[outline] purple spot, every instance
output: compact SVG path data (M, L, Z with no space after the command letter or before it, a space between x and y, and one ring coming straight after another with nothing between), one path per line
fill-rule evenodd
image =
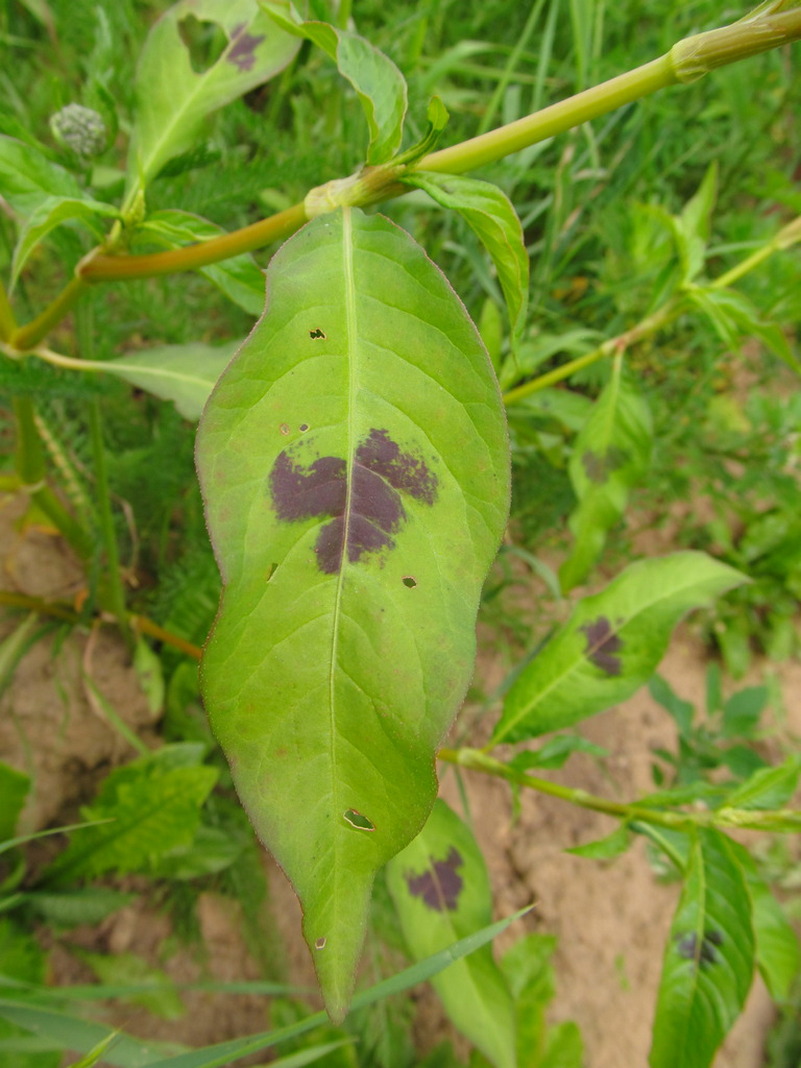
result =
M677 936L677 953L684 959L693 961L697 968L719 963L720 957L716 948L723 944L723 937L721 932L714 930L705 932L700 942L696 933L692 932L684 936Z
M578 628L586 635L587 641L586 650L589 660L611 677L621 674L621 659L615 655L622 649L623 643L619 636L614 632L608 619L601 615L597 620L586 624Z
M235 65L243 72L252 70L255 62L255 48L265 39L265 35L256 36L247 34L245 24L240 24L233 28L231 35L231 45L226 59Z
M357 448L348 484L346 460L331 456L318 458L308 468L296 463L289 451L280 452L274 464L269 480L271 494L278 518L285 521L330 517L320 530L315 547L319 569L325 573L334 574L340 570L345 552L350 563L357 563L364 555L392 549L395 545L394 536L406 518L401 493L431 505L435 501L437 481L422 459L409 452L403 452L384 430L374 429Z
M589 451L584 452L581 458L588 480L595 484L601 484L607 481L610 474L624 466L628 458L627 452L617 447L612 447L604 453L600 454Z
M430 868L418 875L407 873L405 877L411 896L420 897L425 904L434 911L453 911L457 908L458 900L464 881L457 871L463 864L463 859L455 848L453 846L444 860L436 861L430 856Z

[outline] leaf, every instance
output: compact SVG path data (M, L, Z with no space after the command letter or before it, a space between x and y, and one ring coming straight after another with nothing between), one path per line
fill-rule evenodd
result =
M586 858L598 860L611 860L625 853L631 845L631 832L625 823L603 838L565 850L568 853Z
M413 171L405 177L405 182L422 189L442 206L458 211L478 237L492 257L506 301L511 329L511 346L514 353L518 350L526 323L529 285L529 262L522 226L511 202L499 188L491 183L457 175Z
M388 888L395 904L406 944L413 958L419 960L490 922L492 910L492 899L489 878L482 854L468 828L443 801L437 800L423 831L388 864L386 871ZM515 1027L513 1002L504 978L493 957L491 947L487 946L455 965L432 982L452 1022L497 1068L515 1068Z
M652 677L648 684L650 696L663 707L674 720L680 736L684 737L689 735L692 730L692 722L695 710L692 703L679 697L672 688L665 678L657 674Z
M706 1068L743 1007L753 976L755 944L750 916L751 906L745 882L728 839L717 831L702 831L691 846L683 888L667 944L657 1004L649 1062L651 1068Z
M332 1017L342 1018L351 989L374 873L419 832L436 794L434 751L461 701L472 673L475 617L481 586L503 532L508 502L508 448L499 391L479 335L446 280L410 237L386 219L347 209L315 218L276 254L268 272L269 309L216 386L199 426L197 458L209 527L226 589L201 669L205 705L256 831L290 877L304 907L304 928Z
M118 358L92 364L91 370L104 371L129 382L133 385L165 400L172 400L183 417L192 421L198 420L213 387L241 343L237 340L219 345L210 345L199 342L193 342L181 345L169 345L130 353Z
M718 177L718 168L717 161L713 161L709 166L696 194L687 202L678 216L671 217L671 224L682 264L682 282L691 282L702 270L705 262L707 244L711 233L711 219L717 197Z
M762 713L768 701L768 690L766 686L753 686L739 691L726 701L723 711L722 730L723 736L729 738L751 736L756 728Z
M801 954L798 937L766 882L760 876L755 861L747 849L739 843L728 839L728 844L733 857L742 870L752 905L752 920L756 942L756 959L760 972L773 998L780 1001L787 999L801 966Z
M686 295L707 317L724 344L735 351L739 351L741 339L745 337L755 337L797 374L801 374L801 365L781 327L777 323L764 322L758 308L743 294L733 289L696 285L686 287Z
M627 698L649 679L664 653L674 626L689 610L709 603L711 599L748 580L742 574L700 552L683 552L632 563L603 592L579 601L567 623L523 669L507 693L504 709L491 744L519 741L570 726Z
M788 803L796 791L801 773L801 756L792 755L779 766L758 769L749 778L726 797L726 808L768 810L780 808Z
M578 735L572 734L554 736L537 750L525 750L517 754L508 762L508 766L520 771L526 771L532 768L547 769L562 768L571 755L576 752L583 752L596 757L608 756L608 751Z
M644 478L650 464L653 428L650 413L645 401L622 373L622 362L616 361L611 379L597 400L589 417L576 438L569 465L570 479L579 502L568 523L575 538L575 544L569 557L562 565L559 572L562 589L566 592L584 580L603 549L608 531L623 516L630 489Z
M261 6L285 32L311 40L336 63L340 73L352 86L360 99L368 125L370 138L366 154L366 164L375 165L389 161L400 147L407 104L407 89L405 79L394 63L365 39L357 34L338 29L328 23L301 20L288 0L261 1Z
M137 108L129 152L127 206L132 203L138 189L143 189L158 173L167 161L192 147L208 115L272 78L292 60L300 45L293 37L281 31L267 14L260 10L255 0L178 0L152 27L140 56L135 82ZM180 23L191 16L200 21L216 23L229 41L219 58L204 73L195 73L180 32Z
M262 313L265 300L265 274L249 252L228 258L223 261L198 268L199 273L210 280L221 292L251 315L257 316ZM201 217L179 210L164 210L152 213L138 229L137 233L151 235L164 246L172 248L210 239L225 232L223 228Z
M84 195L74 176L63 168L52 162L41 152L32 146L0 133L0 194L19 216L27 217L36 212L44 202L52 198L81 199Z
M31 784L29 776L15 769L4 762L0 762L0 842L11 838L15 831L18 819L22 811Z
M136 895L115 890L105 887L85 887L80 889L61 892L33 891L24 895L25 905L54 927L68 928L86 924L98 924L116 911L135 900Z
M199 822L200 808L217 779L217 772L212 768L188 765L182 761L189 747L168 747L151 756L142 758L112 772L104 782L94 803L81 811L87 819L110 818L111 822L82 832L46 871L42 881L45 886L59 885L68 879L87 878L112 869L122 872L145 871L172 849L191 843Z
M51 231L67 222L77 221L85 224L97 237L102 237L103 231L97 223L97 216L116 217L120 214L116 208L109 204L86 198L75 198L55 196L43 200L29 218L21 230L13 255L11 275L12 285L16 282L25 263L34 249Z

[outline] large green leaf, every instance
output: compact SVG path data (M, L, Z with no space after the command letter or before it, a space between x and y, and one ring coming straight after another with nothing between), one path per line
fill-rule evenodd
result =
M260 10L256 0L179 0L153 25L141 54L136 76L137 109L128 162L129 194L125 202L130 205L132 191L146 186L168 160L192 147L208 115L274 76L290 62L299 47L298 39L281 31L271 18ZM181 23L191 16L198 20L216 23L226 36L228 43L219 58L201 74L193 70L189 52L181 37Z
M490 922L492 910L491 888L484 859L469 829L442 800L437 800L423 831L387 866L387 883L397 910L406 943L414 959L422 959ZM515 1022L513 1002L504 978L493 957L490 945L459 962L432 981L451 1019L458 1029L499 1068L515 1068Z
M653 423L646 403L622 372L622 361L616 359L611 379L601 394L575 442L569 466L570 478L579 503L568 523L576 541L570 555L559 570L562 591L569 590L584 580L602 551L609 530L623 515L630 489L646 475L650 460Z
M667 944L657 1004L649 1062L652 1068L706 1068L743 1006L753 977L755 944L751 921L751 904L745 880L733 854L732 843L717 831L702 831L692 844L686 869L684 885Z
M391 60L360 35L336 28L325 22L301 20L288 0L261 1L262 7L271 14L281 28L292 34L310 39L336 62L341 75L350 82L360 99L368 125L370 139L366 154L366 164L375 165L388 161L400 147L407 104L407 86L402 74Z
M665 651L673 628L685 613L747 580L744 575L700 552L682 552L659 558L650 558L628 566L603 592L579 601L567 623L522 670L507 693L504 709L493 737L493 744L521 741L554 730L563 729L630 696L651 677Z
M493 260L506 302L510 321L512 350L517 351L525 325L528 302L529 272L529 259L525 244L522 226L511 202L499 188L491 183L463 176L411 171L404 180L422 189L438 203L459 212L484 245Z
M225 587L202 667L203 692L214 730L228 756L241 798L261 837L287 872L304 906L304 928L332 1017L344 1014L360 949L373 874L420 831L436 794L434 751L464 695L473 668L475 617L481 586L504 529L508 500L508 447L499 391L479 335L446 280L411 238L384 218L348 209L313 220L279 251L268 270L268 310L213 391L200 424L197 456L208 521Z

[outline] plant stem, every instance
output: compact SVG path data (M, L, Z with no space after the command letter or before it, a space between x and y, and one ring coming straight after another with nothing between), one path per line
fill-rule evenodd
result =
M59 499L45 482L45 457L40 437L35 422L35 412L32 398L27 395L13 398L13 408L16 426L15 468L22 484L22 489L52 522L79 557L85 560L91 556L93 545L89 535L64 507Z
M801 215L780 230L763 246L719 277L710 284L715 289L727 288L746 274L761 264L777 251L788 248L801 240Z
M12 336L16 329L16 324L12 309L8 299L5 287L0 280L0 340L7 340Z
M12 332L9 340L13 347L22 352L29 350L39 343L72 309L87 287L86 282L81 278L76 276L67 285L58 296L36 319Z

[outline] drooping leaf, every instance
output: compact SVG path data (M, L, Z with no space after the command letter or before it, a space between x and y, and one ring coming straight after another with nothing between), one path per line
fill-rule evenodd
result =
M440 205L457 211L474 231L493 259L506 302L511 328L511 342L513 351L517 351L526 322L529 281L529 259L525 244L522 226L513 206L504 193L494 184L463 176L413 171L404 178L406 182L422 189Z
M523 669L507 693L504 709L493 737L493 744L518 741L570 726L627 698L649 679L664 653L674 626L690 610L708 603L711 599L748 580L742 574L700 552L682 552L659 558L651 558L631 564L602 592L579 601L567 623Z
M801 756L794 754L778 766L759 768L744 782L726 797L726 808L767 810L780 808L788 803L796 791L801 775Z
M256 316L260 315L264 307L265 293L265 275L250 253L243 253L220 262L199 267L198 272L210 280L220 291L250 314ZM179 210L171 209L152 213L140 227L138 232L153 236L167 247L177 247L196 242L210 239L223 233L223 228L199 216Z
M652 442L652 421L646 402L622 372L622 362L616 361L611 379L601 394L575 442L569 466L570 478L579 503L568 523L576 539L571 553L560 569L560 581L563 591L569 590L584 580L603 549L607 533L623 514L630 489L645 476L649 466Z
M733 289L695 285L686 289L686 298L704 313L725 345L735 351L739 351L742 341L747 338L755 338L797 374L801 374L801 364L780 325L774 322L765 321L756 305L744 294Z
M348 1001L374 873L419 832L436 794L434 751L462 698L472 671L475 615L480 589L504 527L508 498L508 449L499 392L481 339L446 280L410 237L386 220L347 209L311 222L275 256L268 272L268 311L220 380L200 421L197 457L210 531L226 589L202 666L204 698L215 732L229 759L238 790L260 836L290 877L304 907L304 927L331 1014L340 1018Z
M95 363L92 369L112 374L163 399L173 401L181 415L192 421L198 420L212 389L241 342L237 340L219 345L209 345L198 341L180 345L169 345L130 353L118 358Z
M19 216L29 217L49 198L81 199L84 195L74 176L69 172L50 160L34 147L14 138L0 134L0 194Z
M98 217L115 217L119 215L118 209L109 204L87 198L78 198L55 196L43 200L33 212L22 228L13 254L11 276L13 285L33 250L51 231L67 222L79 222L87 226L96 236L101 237L103 233Z
M752 906L752 920L756 944L756 963L773 999L781 1001L787 998L801 967L801 949L798 937L779 903L762 877L750 852L738 842L727 840L733 858L740 867L745 879Z
M755 945L751 919L751 902L742 872L734 857L731 841L717 831L701 831L691 845L682 893L671 927L664 960L649 1059L650 1068L708 1068L720 1044L741 1011L753 977Z
M208 115L273 77L291 61L300 45L297 39L282 31L254 0L179 0L153 25L140 56L136 77L137 108L129 153L127 205L131 203L136 190L144 188L169 160L192 147ZM200 74L193 70L189 52L181 37L181 22L190 17L219 25L228 42L219 58Z
M366 164L373 165L384 163L396 153L400 145L407 106L407 86L402 74L389 58L358 34L336 28L328 23L301 20L288 0L261 0L261 5L284 31L310 40L323 50L336 64L343 77L352 85L360 100L367 120L370 138L366 154Z
M387 865L387 884L395 904L406 944L415 959L422 959L490 922L492 910L491 888L484 859L469 829L442 800L438 800L422 832ZM515 1027L513 1002L504 978L493 957L491 947L487 946L461 961L432 981L452 1022L497 1068L515 1068Z

